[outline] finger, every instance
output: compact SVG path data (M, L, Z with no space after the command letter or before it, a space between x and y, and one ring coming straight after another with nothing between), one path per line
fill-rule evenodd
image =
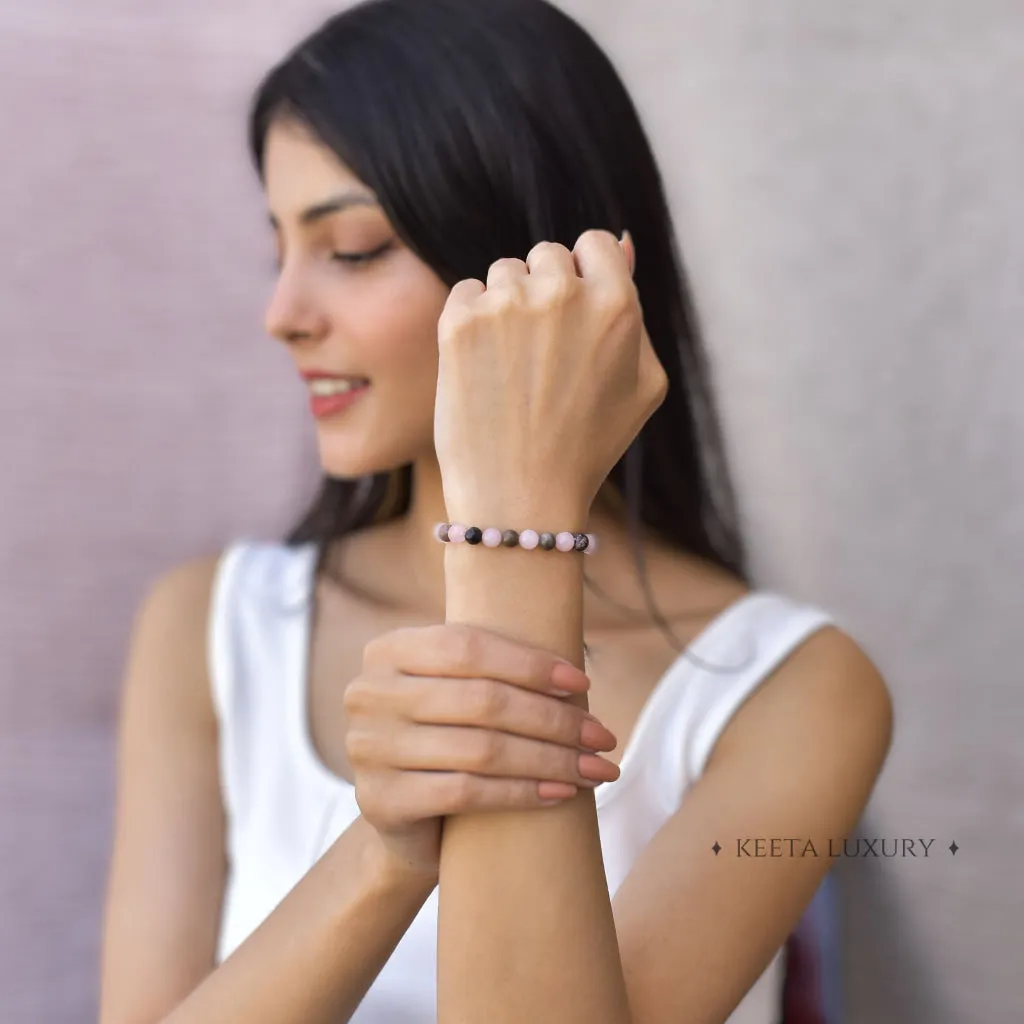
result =
M439 340L444 339L450 331L455 333L466 322L470 322L474 303L486 290L484 283L477 279L463 279L456 283L450 291L438 320L438 330Z
M486 285L488 291L503 287L520 287L529 273L529 268L523 260L512 258L503 258L494 262L489 269Z
M571 282L578 279L577 269L573 254L564 246L558 243L547 241L542 241L534 246L527 256L526 261L531 277L550 275L554 277L566 278Z
M485 284L478 279L470 278L458 281L451 289L446 301L446 307L468 303L477 298L485 292Z
M591 786L618 778L619 766L595 754L487 729L458 726L417 726L386 734L374 734L379 747L368 759L358 747L355 752L358 763L372 766L377 756L381 765L405 771L431 771L460 772L491 777L524 778L564 782L579 786Z
M465 813L535 808L570 799L578 793L578 789L563 783L541 782L531 779L500 779L455 772L401 772L400 777L388 789L386 817L397 822L410 822L426 818Z
M423 725L457 725L476 726L570 747L609 751L615 749L617 741L613 733L581 708L548 695L535 693L491 679L462 680L418 678L395 687L392 706L381 708Z
M573 255L581 276L586 280L613 293L631 294L633 290L627 258L618 239L611 232L603 230L589 230L580 236L573 250Z
M372 641L364 649L364 665L391 668L410 675L441 676L459 678L492 678L535 691L583 693L589 689L589 679L578 667L549 651L520 644L500 634L478 627L455 623L395 630Z

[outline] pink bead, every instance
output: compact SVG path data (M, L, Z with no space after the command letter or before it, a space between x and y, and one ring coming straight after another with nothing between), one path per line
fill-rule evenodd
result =
M584 551L584 554L592 554L597 551L598 543L596 535L588 532L587 536L589 541L588 546Z
M500 530L494 527L484 528L482 539L482 543L489 548L495 548L501 545L502 535Z
M449 527L448 533L450 542L459 543L464 541L467 528L464 524L452 523Z
M539 542L539 534L535 531L531 529L523 530L519 535L519 546L528 550L535 549Z
M557 551L568 552L574 550L575 540L574 535L570 532L563 531L557 534L555 539Z

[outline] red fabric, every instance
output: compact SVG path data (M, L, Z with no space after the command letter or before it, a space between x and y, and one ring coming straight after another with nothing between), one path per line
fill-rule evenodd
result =
M827 1024L822 997L820 971L816 948L806 930L798 928L789 939L786 946L787 964L783 993L783 1013L782 1024Z

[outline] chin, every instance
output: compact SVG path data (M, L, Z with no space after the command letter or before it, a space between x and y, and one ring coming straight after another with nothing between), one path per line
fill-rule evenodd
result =
M379 445L370 445L340 444L336 441L322 439L319 448L320 462L323 473L333 478L353 480L368 476L391 472L415 460L414 456L392 450L386 451Z

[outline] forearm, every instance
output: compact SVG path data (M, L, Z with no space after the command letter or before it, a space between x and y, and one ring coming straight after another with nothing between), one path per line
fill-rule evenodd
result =
M390 865L379 851L372 828L360 816L333 845L256 930L169 1015L161 1024L232 1024L236 1022L267 1024L336 1024L349 1019L433 889L433 881L405 874Z
M593 791L587 789L565 804L543 810L447 818L441 856L438 949L438 1011L441 1024L452 1022L548 1020L618 1024L628 1020L625 990L601 853ZM532 646L546 648L582 667L582 554L474 547L462 543L446 549L446 621L480 625ZM561 514L550 506L516 514L515 519L525 525L550 523L552 529L585 530L586 514L569 506ZM587 698L569 698L585 707Z

